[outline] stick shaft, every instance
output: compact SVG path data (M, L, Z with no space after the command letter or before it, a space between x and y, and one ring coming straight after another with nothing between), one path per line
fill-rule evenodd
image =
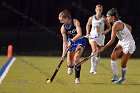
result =
M52 81L50 82L52 82L54 78L59 70L59 69L64 61L62 59L59 64L55 70L55 71L52 76L50 80Z
M78 66L84 63L92 57L98 53L99 52L95 52L95 53L85 58L76 65Z
M50 80L52 82L54 79L62 64L63 63L69 49L68 47L67 50L64 56L64 57L60 62L54 72Z

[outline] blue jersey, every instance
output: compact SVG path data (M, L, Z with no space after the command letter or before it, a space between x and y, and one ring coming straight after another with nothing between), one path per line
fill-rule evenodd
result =
M70 19L70 26L68 26L64 24L64 29L65 27L66 33L68 38L73 38L77 33L75 25L74 27L73 19Z
M69 28L68 26L64 24L64 28L65 28L68 39L68 42L74 37L77 35L76 27L74 26L73 19L70 19L70 24ZM75 51L77 46L82 46L84 49L86 44L86 39L83 37L79 39L75 41L74 41L70 49L68 50L71 51Z

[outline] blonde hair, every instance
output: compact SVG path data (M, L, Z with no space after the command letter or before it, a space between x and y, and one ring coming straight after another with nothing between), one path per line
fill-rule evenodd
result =
M103 6L99 4L98 5L97 3L96 8L99 7L103 9Z
M59 17L67 18L70 19L71 17L70 12L68 10L64 10L59 13Z

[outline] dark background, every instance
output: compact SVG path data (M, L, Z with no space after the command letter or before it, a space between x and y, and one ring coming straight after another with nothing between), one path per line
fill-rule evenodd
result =
M91 15L95 14L94 8L95 9L96 4L101 4L104 6L104 10L103 14L106 15L106 12L113 7L118 9L119 13L121 16L122 21L123 21L129 24L133 27L133 29L132 33L136 42L137 49L136 50L133 56L134 57L140 57L140 48L139 50L140 45L139 43L140 37L139 33L140 25L140 20L139 22L140 16L140 7L139 0L87 0L0 0L0 55L6 54L7 50L7 45L12 44L14 48L14 53L18 55L39 55L60 56L62 51L62 41L60 31L61 24L60 24L58 19L58 15L62 10L67 9L70 11L73 18L77 18L81 23L81 26L83 31L83 35L85 35L85 26L88 19ZM116 44L118 40L116 38L116 42L101 55L105 56L109 57L112 50ZM86 56L90 54L90 47L88 43L87 44L85 51L83 55ZM106 36L106 43L110 38L110 34L109 32Z

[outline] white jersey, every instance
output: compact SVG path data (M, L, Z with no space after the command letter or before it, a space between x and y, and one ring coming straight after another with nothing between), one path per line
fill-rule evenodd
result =
M123 23L124 27L123 30L121 30L117 32L117 36L120 41L125 42L129 41L134 40L131 34L131 33L125 24L120 20L119 20L115 22L119 22Z
M131 33L125 24L126 23L124 23L120 20L119 20L115 22L119 22L123 23L124 28L121 30L117 32L117 36L119 40L118 44L121 45L122 48L124 53L127 54L129 52L131 55L135 50L135 42Z
M99 34L103 31L104 31L105 23L104 24L104 19L103 15L100 19L96 19L95 14L92 19L92 27L90 33L90 37L89 41L91 42L92 41L96 41L96 42L99 46L103 46L104 45L105 35L103 35ZM99 32L96 31L95 28L97 26L101 27L100 28Z
M92 23L91 34L96 34L98 32L95 30L95 26L99 26L100 28L99 33L103 31L104 31L104 24L105 26L104 22L104 18L103 15L100 19L96 19L96 18L95 14L92 19Z

